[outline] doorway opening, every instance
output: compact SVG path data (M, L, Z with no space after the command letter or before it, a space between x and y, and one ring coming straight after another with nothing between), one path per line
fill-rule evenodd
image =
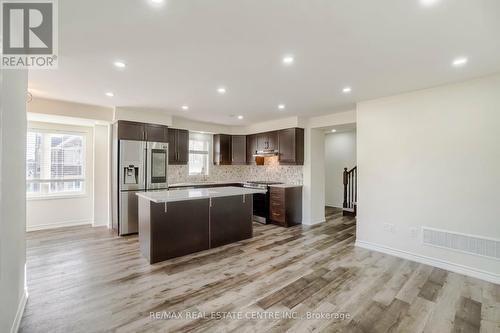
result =
M357 209L357 174L356 151L356 124L347 124L326 128L325 131L325 220L328 222L343 216L355 217Z

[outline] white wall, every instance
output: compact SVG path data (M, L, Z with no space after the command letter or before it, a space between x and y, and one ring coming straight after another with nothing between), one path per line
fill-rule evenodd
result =
M348 124L352 124L356 123L356 110L352 109L347 111L339 112L321 116L312 117L304 121L305 126L313 128L319 128L323 127L339 125Z
M106 107L57 100L34 97L27 107L27 111L31 113L55 116L85 119L89 119L95 121L111 122L113 119L113 109Z
M27 71L21 70L0 70L0 332L15 332L19 324L26 299L25 286L25 267L26 257L25 234L26 217L25 200L25 152L26 130L26 109Z
M172 122L171 127L173 128L186 129L192 131L204 132L208 133L219 134L219 133L226 134L231 134L232 130L230 126L220 125L211 123L201 122L195 121L190 119L178 117L172 117Z
M111 125L94 125L94 155L93 159L94 163L93 168L94 183L93 216L92 220L94 226L110 226L111 218L111 200L110 196L111 184L111 171L110 167L111 151Z
M161 110L144 108L126 107L116 107L114 110L113 121L123 120L140 122L147 123L159 124L168 126L172 126L172 116L165 112Z
M349 132L333 133L325 134L325 201L327 206L342 208L343 202L343 176L344 168L348 168L349 170L356 165L356 131L347 131Z
M302 224L311 225L325 222L325 174L324 151L324 131L320 129L306 128L304 134L305 148L303 182L303 219Z
M358 157L358 245L386 251L463 272L500 283L500 261L422 245L420 237L412 238L409 228L427 226L462 233L500 239L500 129L500 74L457 84L445 86L359 103L357 109ZM395 224L395 233L384 231L383 223Z
M232 126L232 134L240 134L242 135L259 133L295 127L299 127L300 118L295 116L291 116L293 117L288 117L257 123L246 126Z
M31 128L38 128L52 130L58 130L80 132L86 136L86 164L85 175L86 179L85 186L85 194L81 195L62 197L55 199L51 198L31 199L27 199L27 221L26 225L27 231L66 226L70 226L86 224L92 224L94 219L94 206L93 202L94 186L94 152L93 131L92 127L75 126L49 123L29 122L28 126ZM99 164L105 167L106 160L101 160Z

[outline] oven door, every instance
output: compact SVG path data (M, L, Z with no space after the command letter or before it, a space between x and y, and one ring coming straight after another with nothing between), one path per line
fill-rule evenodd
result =
M168 143L152 142L147 142L147 190L168 189L168 179L167 175L168 165Z

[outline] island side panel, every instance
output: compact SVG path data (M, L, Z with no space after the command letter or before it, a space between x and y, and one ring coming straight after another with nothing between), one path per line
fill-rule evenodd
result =
M151 236L150 213L150 200L139 197L138 204L138 214L139 224L138 229L140 250L143 256L151 263Z
M151 202L150 206L151 236L151 258L150 263L154 263L196 252L209 249L209 199L184 200L183 201L169 202L165 212L165 204Z
M253 237L252 215L253 209L253 194L248 195L241 195L225 197L212 198L212 202L210 210L210 247L213 248Z

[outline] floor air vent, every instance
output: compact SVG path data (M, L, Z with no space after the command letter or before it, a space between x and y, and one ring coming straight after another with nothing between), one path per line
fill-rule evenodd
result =
M423 226L423 242L424 244L453 250L462 252L496 259L500 259L500 240L485 238L477 236L467 235L429 228Z

